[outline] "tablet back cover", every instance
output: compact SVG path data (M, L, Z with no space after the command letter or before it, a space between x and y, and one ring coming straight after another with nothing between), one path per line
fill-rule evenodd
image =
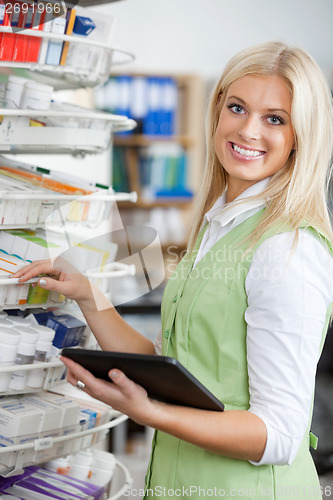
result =
M126 376L145 388L150 398L174 404L210 410L220 411L224 410L224 405L184 367L174 358L162 356L154 356L130 353L122 353L110 351L100 351L72 348L64 348L61 354L73 360L87 369L96 377L111 382L108 374L111 369L116 368L124 372Z

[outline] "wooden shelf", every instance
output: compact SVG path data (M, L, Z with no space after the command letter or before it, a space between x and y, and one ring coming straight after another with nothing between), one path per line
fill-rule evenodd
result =
M185 149L193 147L194 143L194 138L185 135L179 136L161 136L157 135L153 136L149 136L141 134L134 134L122 136L115 134L114 137L113 142L115 146L138 147L145 147L157 142L163 142L167 143L170 142L176 142L182 145Z
M134 206L133 203L120 201L118 204L119 208L124 209L129 209L134 210L138 208L142 209L146 209L148 210L154 208L162 207L166 208L171 206L178 208L186 208L191 206L193 200L188 198L182 199L169 197L171 198L166 198L150 202L138 199Z

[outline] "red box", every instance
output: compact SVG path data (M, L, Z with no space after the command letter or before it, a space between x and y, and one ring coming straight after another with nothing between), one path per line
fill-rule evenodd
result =
M26 57L26 62L38 62L39 53L42 40L42 38L29 36L29 40L28 49ZM44 9L41 13L37 8L34 12L33 23L32 29L35 30L43 31L46 11Z
M27 35L23 34L16 34L16 40L12 60L14 62L25 62L27 53L29 40ZM16 5L20 5L20 12L17 24L17 27L24 28L26 24L27 14L22 8L22 4L19 4L19 2L15 2ZM29 4L25 4L26 7Z
M12 33L3 33L1 38L0 53L0 60L7 61L11 61L13 56L14 48L16 39L16 35ZM6 7L3 13L3 18L2 22L0 21L3 26L11 26L13 14L14 9L12 3L8 1L0 3Z

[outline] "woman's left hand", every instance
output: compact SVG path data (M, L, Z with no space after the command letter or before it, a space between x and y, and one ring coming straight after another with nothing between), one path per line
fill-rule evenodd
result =
M146 390L125 376L125 374L116 368L109 371L110 382L95 377L87 370L77 363L70 359L65 357L61 357L61 361L65 364L68 370L67 377L67 381L76 387L79 380L85 385L83 390L92 397L112 407L112 408L125 414L140 425L149 425L149 420L153 410L153 402L148 398Z

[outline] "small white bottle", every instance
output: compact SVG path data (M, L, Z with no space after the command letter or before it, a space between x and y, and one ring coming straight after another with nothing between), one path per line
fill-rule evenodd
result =
M17 326L16 329L21 335L21 339L19 344L15 361L15 365L24 365L33 363L38 339L38 333L32 329L26 327L22 328ZM12 373L9 384L9 389L16 390L24 390L26 386L27 375L28 377L27 371L17 371Z
M43 362L47 362L49 353L52 345L52 341L46 341L39 339L37 342L33 363L36 364ZM46 368L37 368L30 371L27 377L26 386L33 388L42 388L45 378Z
M68 457L68 462L69 470L68 475L75 478L81 479L84 481L89 481L91 477L92 473L91 467L93 458L93 456L90 450L84 450Z
M8 326L3 326L3 324L0 328L0 367L2 367L14 365L15 361L17 355L18 347L21 337L19 333L15 331L15 329ZM0 393L7 391L9 383L11 376L11 372L2 372L0 375Z
M29 324L29 327L37 332L39 336L39 340L43 340L47 342L52 342L54 338L55 334L55 330L52 329L52 328L37 324Z
M108 452L101 450L96 450L92 449L93 458L92 463L92 469L91 482L98 485L103 486L108 492L111 485L111 481L113 476L116 465L116 461L114 455Z

